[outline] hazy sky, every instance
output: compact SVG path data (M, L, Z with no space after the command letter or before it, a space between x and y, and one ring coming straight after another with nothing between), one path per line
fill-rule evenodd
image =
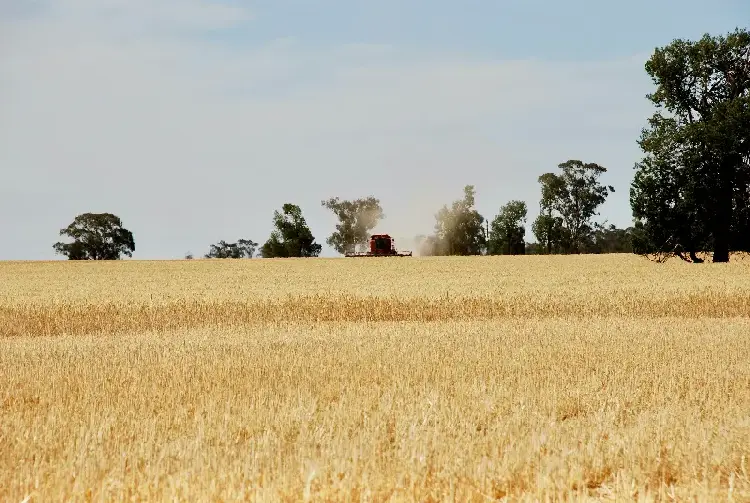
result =
M585 0L399 0L284 0L219 2L204 0L0 0L0 259L53 259L58 231L83 211L116 213L136 237L135 259L181 258L189 251L202 256L215 241L248 238L263 243L272 229L272 212L286 202L299 203L326 256L336 255L324 242L337 221L319 202L333 196L349 198L371 195L380 197L386 216L377 229L401 237L432 232L436 210L461 196L464 184L477 186L477 209L490 219L508 199L524 199L530 207L527 229L538 213L538 176L570 158L600 163L609 169L604 181L618 190L602 208L602 217L622 227L631 223L628 193L634 165L640 155L636 140L652 109L645 96L653 87L642 66L655 47L680 38L728 32L750 20L748 0L632 0L625 2Z

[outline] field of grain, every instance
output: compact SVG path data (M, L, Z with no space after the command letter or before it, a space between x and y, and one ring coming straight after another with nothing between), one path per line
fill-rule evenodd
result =
M750 501L750 259L735 259L729 264L651 263L636 256L237 260L0 263L0 498L4 501L116 500L265 501L538 501L553 500Z

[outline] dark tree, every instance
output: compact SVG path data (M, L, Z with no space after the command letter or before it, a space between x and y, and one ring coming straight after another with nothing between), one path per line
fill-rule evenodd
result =
M275 211L273 220L275 229L261 248L261 254L264 258L283 257L317 257L322 250L322 246L316 243L311 231L308 226L299 206L287 203L283 205L282 212Z
M525 202L517 200L509 202L501 208L499 213L492 222L490 226L487 250L487 254L494 255L504 254L507 255L516 255L525 253L525 224L527 213L527 207Z
M336 231L327 238L326 243L342 254L356 251L356 245L366 246L369 242L370 232L384 216L380 201L372 196L351 201L341 200L337 197L321 202L322 206L332 211L337 217L339 222L336 226Z
M203 257L208 258L231 259L252 258L257 248L258 244L248 239L241 239L234 243L228 243L223 240L216 244L212 244L210 247L210 251Z
M57 254L65 255L71 260L119 260L122 254L131 257L135 247L133 235L130 231L122 227L122 223L119 217L109 213L85 213L77 216L69 226L60 230L60 236L65 235L73 239L72 243L57 242L53 246Z
M486 237L484 227L484 217L474 209L475 201L475 189L473 185L466 185L464 189L464 198L453 202L452 207L443 206L436 215L435 236L436 250L434 254L439 255L480 255L486 245Z
M557 216L553 216L551 208L544 208L543 206L542 211L532 224L532 231L541 247L537 250L539 254L544 254L561 253L568 248L569 239L561 217Z
M579 160L570 160L558 166L562 173L546 173L538 178L542 188L541 209L546 218L537 226L537 230L544 234L549 248L553 230L560 234L557 238L567 252L581 253L595 226L591 219L598 214L597 208L604 203L609 193L614 191L613 186L604 186L599 181L599 177L607 172L606 168L594 163L584 163ZM555 225L555 215L561 219L562 229L552 229Z
M527 242L525 246L525 254L530 255L541 255L547 253L546 247L537 242Z
M702 169L690 143L681 141L681 132L675 120L654 117L649 121L652 128L641 140L642 148L651 153L637 165L638 169L631 184L630 200L639 234L634 244L634 252L645 255L655 255L662 260L674 254L688 261L703 262L695 253L711 248L711 237L708 223L710 212L706 188L694 174Z
M624 229L619 228L614 225L605 226L605 225L596 224L590 240L586 245L585 252L594 254L613 253L633 253L633 234L635 229L631 227Z
M730 251L750 251L750 215L748 211L750 204L750 32L738 29L725 36L704 35L699 41L676 40L664 47L657 48L644 67L657 89L646 97L658 108L642 135L639 144L646 155L635 167L636 173L631 188L631 208L640 227L636 250L640 253L677 254L686 259L685 253L697 262L696 252L712 249L714 262L728 262Z

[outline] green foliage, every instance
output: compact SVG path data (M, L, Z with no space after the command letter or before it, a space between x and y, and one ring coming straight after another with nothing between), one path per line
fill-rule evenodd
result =
M613 186L605 186L599 183L599 177L607 172L606 168L594 163L584 163L579 160L569 160L558 166L562 174L546 173L540 176L538 180L542 186L541 211L547 218L537 226L537 230L543 233L549 244L551 238L558 240L554 244L570 252L581 253L595 226L591 220L593 216L598 215L597 208L604 203L609 193L614 191ZM561 226L557 227L555 216L561 218Z
M711 248L710 228L706 225L710 219L709 200L705 185L695 175L706 165L696 160L695 151L690 152L691 144L683 141L682 132L675 120L655 116L650 120L651 130L642 134L641 147L652 154L639 163L631 186L630 201L641 237L633 251L643 254L673 253L683 257L685 252L695 257L695 252Z
M474 209L475 201L475 189L473 185L466 185L464 189L464 198L453 202L452 207L443 206L436 215L434 248L431 254L438 255L480 255L486 245L486 238L484 230L484 217Z
M525 244L525 255L539 255L546 254L546 249L540 243L536 242L529 242Z
M371 231L384 216L379 199L371 196L350 201L337 198L321 201L322 206L332 211L340 221L336 226L336 231L327 238L326 243L342 254L356 251L356 245L367 246Z
M281 235L277 229L271 232L268 240L263 245L260 250L260 255L264 258L285 258L289 256L286 248L283 243Z
M631 188L631 207L638 226L638 252L682 255L687 252L696 262L695 252L713 249L713 262L727 262L731 250L750 251L750 211L750 58L750 32L738 29L726 36L711 36L707 34L697 41L676 40L664 47L657 48L644 67L656 86L656 91L646 97L658 108L642 134L639 144L646 155L635 167L636 172Z
M209 253L205 255L205 258L236 259L247 258L253 258L258 244L248 239L241 239L234 243L228 243L223 240L216 244L211 244Z
M490 228L487 246L487 253L491 255L498 255L500 254L511 255L525 254L525 223L527 215L527 207L525 202L517 200L512 200L501 208L499 213L491 223Z
M632 253L635 228L630 227L625 229L620 229L613 225L607 226L597 224L589 242L586 245L585 252L597 254L606 253Z
M119 217L109 213L85 213L77 216L69 226L60 230L59 234L68 236L73 239L72 243L57 242L53 246L57 254L65 255L70 260L119 260L124 255L131 257L135 247L133 235L130 231L122 227L122 223Z
M275 229L261 248L260 254L265 258L312 257L318 256L322 250L322 246L316 243L311 231L308 226L299 206L288 203L283 205L282 212L275 211L273 220Z
M547 209L546 213L541 213L532 224L532 231L541 247L539 252L545 254L562 253L569 248L569 239L567 231L564 227L562 217L551 215L551 209Z

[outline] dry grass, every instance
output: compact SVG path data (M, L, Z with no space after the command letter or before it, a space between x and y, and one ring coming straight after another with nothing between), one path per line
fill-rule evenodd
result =
M9 501L86 500L213 500L437 501L540 500L750 501L750 260L718 265L652 264L630 256L450 258L82 263L5 263L0 270L0 499Z

